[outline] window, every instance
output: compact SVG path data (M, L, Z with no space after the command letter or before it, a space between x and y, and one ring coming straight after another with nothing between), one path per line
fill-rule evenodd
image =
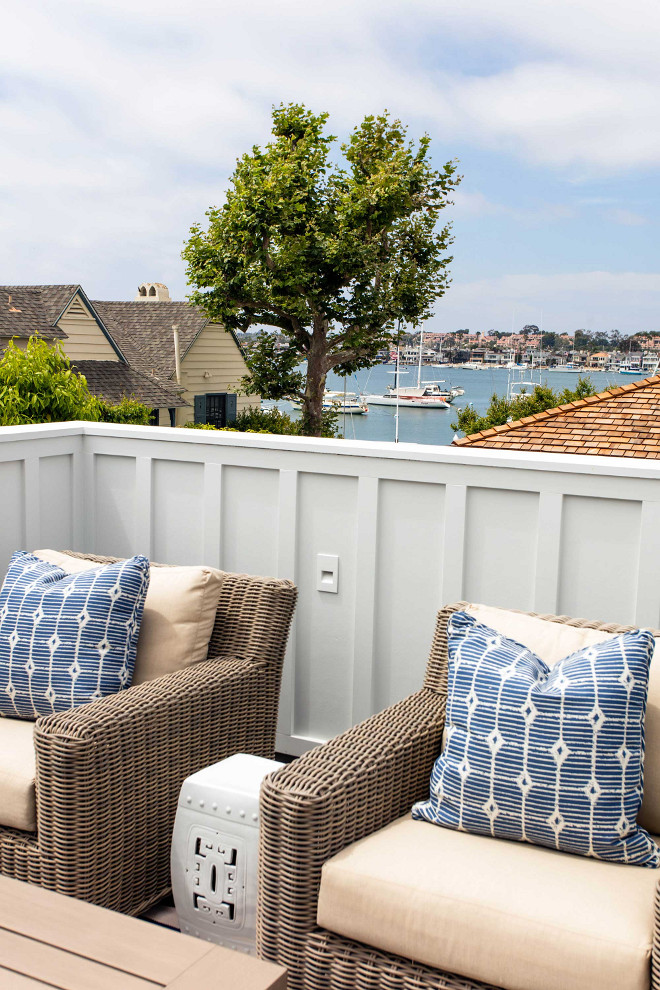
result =
M194 396L194 423L206 423L218 427L225 427L236 420L237 396L233 393L209 393L202 395Z

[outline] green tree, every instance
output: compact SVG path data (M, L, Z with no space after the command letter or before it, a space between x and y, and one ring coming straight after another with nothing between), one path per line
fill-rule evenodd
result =
M321 436L323 396L327 374L332 370L344 375L376 363L378 351L397 338L401 325L416 327L431 315L434 302L443 294L448 283L450 227L437 228L438 217L457 181L455 161L436 171L430 161L430 139L424 135L416 145L407 139L406 128L386 114L366 117L341 147L345 161L339 165L332 163L334 137L324 132L328 115L315 113L295 104L273 108L273 139L262 149L256 146L238 161L223 207L209 209L207 230L195 225L183 253L194 303L230 329L246 331L251 325L274 327L286 339L285 347L277 346L272 332L261 335L247 359L249 371L244 390L267 398L298 397L302 401L304 432ZM298 367L306 360L306 375Z
M50 347L45 340L35 336L29 339L25 351L10 340L0 362L0 422L2 426L78 420L148 424L150 415L149 408L131 399L125 399L116 407L90 394L85 377L74 371L58 343Z
M574 390L567 388L559 392L546 385L537 385L531 393L521 395L513 400L493 394L490 404L484 415L480 415L471 405L459 410L457 421L451 423L451 428L468 436L478 432L548 410L595 394L595 390L590 379L579 377Z

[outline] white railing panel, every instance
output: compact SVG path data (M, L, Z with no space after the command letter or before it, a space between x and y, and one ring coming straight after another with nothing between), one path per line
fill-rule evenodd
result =
M640 547L642 502L631 500L568 496L564 500L562 528L561 561L558 602L560 611L569 615L594 616L615 622L628 623L634 622Z
M467 494L462 597L472 601L527 610L533 609L533 598L537 542L539 503L539 492L504 490L500 488L470 487Z
M375 648L372 711L380 709L418 689L422 682L441 593L443 573L443 545L445 522L445 490L443 485L385 480L380 482L376 574L376 597L374 619Z
M0 503L2 507L2 524L0 528L0 568L6 567L11 554L18 549L36 549L40 547L72 547L80 537L83 520L82 498L83 494L80 476L83 438L80 425L75 424L58 425L50 427L5 427L0 430Z
M0 528L0 564L4 574L12 554L16 549L27 549L25 525L24 464L24 460L14 460L0 463L0 487L2 510L2 524Z
M226 465L222 470L221 563L224 570L235 572L239 571L266 576L277 576L278 563L279 474L277 470Z
M122 557L146 551L146 545L143 551L137 535L137 496L138 488L136 483L137 463L134 456L119 456L119 446L117 455L100 454L92 456L92 490L86 492L85 512L90 512L94 535L94 545L88 549L99 554Z
M356 587L356 518L358 487L357 478L302 472L298 479L298 493L296 581L300 590L296 628L293 694L293 735L322 740L333 734L335 725L351 725L353 648ZM338 590L337 594L317 591L317 554L337 554L339 558Z
M206 563L231 570L290 578L299 586L299 601L286 658L277 745L284 751L297 753L420 687L437 611L443 603L460 599L660 627L660 462L333 441L89 424L61 425L0 430L1 563L18 547L65 546L121 556L141 552L165 563ZM317 554L339 555L339 592L331 594L316 589Z
M151 496L152 557L159 562L175 564L191 564L204 561L204 466L202 462L190 462L157 458L152 461Z
M69 453L42 457L38 461L39 467L38 492L39 496L38 538L34 539L35 544L43 545L45 538L49 547L64 548L72 548L75 542L74 517L74 454Z

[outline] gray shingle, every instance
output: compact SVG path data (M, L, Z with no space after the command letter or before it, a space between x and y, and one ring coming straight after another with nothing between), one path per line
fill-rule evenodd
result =
M88 360L90 361L77 361L71 365L76 371L85 376L90 391L95 395L113 404L119 403L123 397L134 398L152 408L173 408L187 405L175 388L169 388L157 382L150 376L142 373L120 362Z
M174 348L172 325L178 324L181 353L182 358L197 336L210 320L197 309L182 301L159 302L145 301L120 302L93 301L92 305L112 336L120 347L130 365L148 374L154 374L164 380L171 378L175 371Z
M38 333L46 339L66 339L66 334L54 325L77 290L78 286L0 286L0 337L12 337L27 338L33 334Z

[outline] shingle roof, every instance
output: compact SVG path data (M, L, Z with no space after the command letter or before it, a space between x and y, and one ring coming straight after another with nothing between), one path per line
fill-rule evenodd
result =
M72 364L73 369L85 376L90 390L93 394L113 404L120 402L123 397L134 398L152 408L170 408L187 405L175 388L168 388L158 383L150 376L142 373L120 362L106 361L80 360Z
M660 459L660 374L650 378L636 382L499 426L454 441L454 445L560 453L590 454Z
M174 348L172 325L178 324L181 353L182 358L200 331L210 322L202 312L182 301L157 302L153 301L122 301L116 302L94 301L92 305L112 336L116 340L130 365L148 374L154 374L167 381L175 372Z
M26 338L37 332L46 339L66 339L66 334L54 325L79 287L75 285L59 286L0 286L0 337L15 337Z

